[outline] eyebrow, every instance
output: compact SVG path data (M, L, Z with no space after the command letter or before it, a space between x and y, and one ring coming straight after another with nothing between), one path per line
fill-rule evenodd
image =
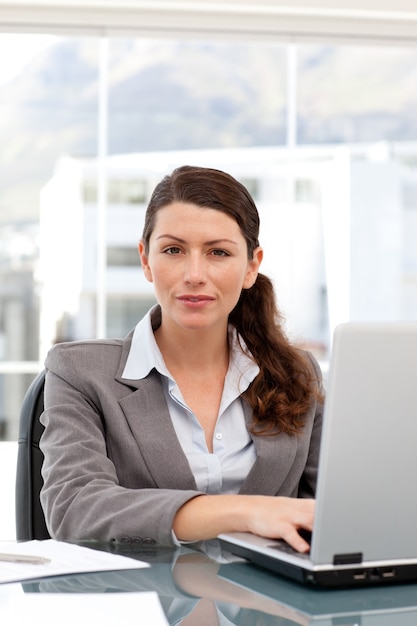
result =
M238 242L235 241L227 238L219 238L221 239L212 240L204 242L205 245L218 245L222 243L229 243L234 245L238 245ZM183 239L179 237L169 234L160 234L156 239L158 240L164 238L168 238L176 241L180 243L188 243Z

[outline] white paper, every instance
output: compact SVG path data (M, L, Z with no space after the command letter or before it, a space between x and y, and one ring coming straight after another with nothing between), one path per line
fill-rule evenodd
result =
M149 566L149 564L135 559L82 546L50 539L42 541L16 542L0 542L0 553L6 553L46 557L51 561L44 564L32 564L0 561L0 583L19 581L42 578L51 576L77 573L119 570L138 569Z
M0 607L0 620L2 625L25 626L49 626L66 625L89 626L96 624L103 626L113 626L117 625L130 626L168 626L168 622L162 608L156 592L130 593L86 594L36 593L29 593L19 597L19 602L2 603Z

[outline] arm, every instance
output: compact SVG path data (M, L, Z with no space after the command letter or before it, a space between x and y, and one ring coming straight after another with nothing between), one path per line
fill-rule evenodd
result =
M45 388L45 411L42 420L46 428L40 443L45 457L43 468L44 486L41 499L51 537L59 539L88 539L166 543L172 544L172 521L176 512L187 500L201 494L189 483L178 489L160 489L141 452L141 442L134 438L120 404L123 398L133 396L132 389L115 382L114 376L120 356L120 347L106 346L105 353L90 346L73 346L69 345L53 349L46 362L48 370ZM164 432L155 432L153 445L157 449Z
M194 541L213 538L221 533L234 532L249 532L270 538L281 538L288 542L293 548L300 552L305 552L309 551L309 545L298 533L299 529L312 530L314 515L314 500L295 498L248 495L202 495L187 502L180 508L174 519L173 528L178 539L184 541Z

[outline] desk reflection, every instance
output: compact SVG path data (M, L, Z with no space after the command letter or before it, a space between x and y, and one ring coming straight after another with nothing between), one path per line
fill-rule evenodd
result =
M417 622L417 585L401 585L345 590L325 590L308 588L284 579L221 551L216 541L175 550L150 546L115 544L110 545L94 544L88 546L109 550L148 562L152 566L144 569L63 576L21 584L26 592L53 593L104 593L156 591L169 624L187 626L268 626L272 625L291 626L415 626Z

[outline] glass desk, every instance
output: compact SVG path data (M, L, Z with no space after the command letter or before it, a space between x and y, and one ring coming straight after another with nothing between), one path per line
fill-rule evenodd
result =
M0 585L0 623L2 614L2 604L10 598L18 598L26 594L67 593L75 594L156 591L169 624L188 626L228 626L232 625L251 626L275 625L288 626L297 624L307 626L415 626L417 622L417 584L385 586L346 590L325 590L308 588L286 580L220 551L216 542L209 542L194 550L186 548L177 550L149 545L85 543L90 548L102 549L137 558L150 564L150 568L132 570L61 576L18 583Z

